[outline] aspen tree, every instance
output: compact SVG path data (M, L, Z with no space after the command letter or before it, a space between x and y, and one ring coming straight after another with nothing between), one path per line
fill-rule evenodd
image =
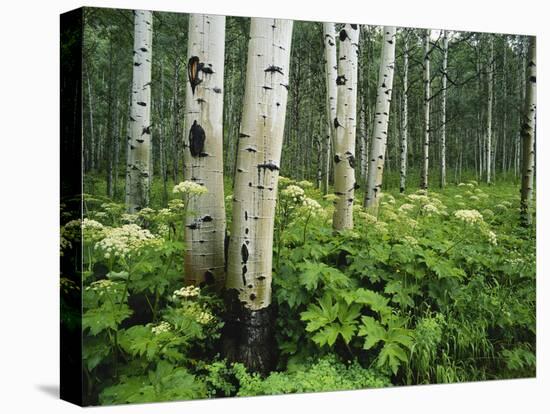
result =
M346 24L340 31L338 36L340 41L338 67L338 72L336 80L337 90L337 116L333 119L335 129L334 150L334 193L337 197L333 219L333 229L337 231L353 228L353 207L355 184L355 156L356 124L358 57L359 26L355 24Z
M378 203L381 192L384 166L384 161L387 145L387 138L391 100L392 94L395 59L396 27L391 26L383 26L383 41L378 80L377 98L376 102L374 122L374 130L369 157L369 164L364 204L368 208L376 207Z
M336 86L337 70L336 39L336 31L334 23L323 23L324 50L325 56L326 103L327 117L327 133L325 146L326 154L326 159L324 183L324 192L327 193L329 188L329 182L331 162L331 148L333 148L333 143L335 135L334 120L336 118L337 100L337 84Z
M408 73L409 65L408 61L409 57L408 42L409 32L406 32L404 38L403 70L403 81L402 104L401 146L400 161L400 192L403 193L406 187L408 153L408 87Z
M227 316L224 331L224 346L227 357L244 363L249 369L265 372L272 367L272 318L271 295L274 219L288 92L290 52L293 22L289 20L258 18L251 18L243 113L240 131L235 175L231 232L228 250L226 289Z
M420 187L426 191L428 188L429 160L430 130L430 105L431 93L430 70L430 38L431 30L427 29L424 36L424 73L423 77L424 83L424 118L423 147L422 166Z
M440 141L440 187L445 189L446 183L446 115L447 93L447 75L448 45L448 32L443 29L443 51L442 74L442 88L441 111L441 118L442 116L441 125L442 125Z
M132 97L130 112L130 132L128 137L127 150L126 189L126 205L128 212L134 213L149 205L149 189L151 138L151 124L150 120L151 104L151 67L152 45L152 33L153 15L151 11L138 10L134 12L134 37Z
M532 223L532 212L533 192L535 168L535 139L536 117L536 39L533 35L529 40L526 74L526 85L524 109L522 114L521 135L523 150L521 192L520 213L521 217L521 221L524 226L530 226Z
M491 184L491 177L492 169L491 165L492 151L492 115L493 93L493 71L494 49L493 35L489 35L489 46L490 50L489 61L487 67L487 120L486 143L486 180L487 184Z
M200 14L190 14L189 19L188 56L188 75L186 85L185 132L183 139L184 171L184 179L206 187L207 192L199 197L189 197L186 208L185 227L185 282L190 285L213 284L218 288L223 287L225 262L224 251L225 229L225 214L223 172L223 103L224 71L225 16Z

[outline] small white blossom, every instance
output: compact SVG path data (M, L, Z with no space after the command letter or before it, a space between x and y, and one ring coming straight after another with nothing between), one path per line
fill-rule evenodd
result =
M139 254L139 251L142 247L154 245L158 241L154 235L149 230L140 228L137 224L127 224L120 227L108 229L106 232L106 236L96 244L96 248L102 250L106 256L106 258L110 258L111 256L120 257L124 257L136 254Z
M201 185L191 181L183 181L176 185L173 189L173 193L187 194L192 195L200 195L208 192L207 188Z
M454 214L455 217L460 220L468 224L473 224L480 223L483 221L483 217L481 213L479 211L475 210L457 210Z
M200 294L200 288L192 285L187 286L183 287L182 288L173 292L173 299L181 299L181 298L185 299L199 296Z
M415 205L408 203L404 203L397 209L402 212L406 212L411 211L415 209Z
M495 245L497 245L497 238L496 234L492 231L489 230L487 233L488 240L490 244Z
M163 333L168 332L172 329L172 327L169 322L163 321L156 325L151 327L152 334L159 335Z

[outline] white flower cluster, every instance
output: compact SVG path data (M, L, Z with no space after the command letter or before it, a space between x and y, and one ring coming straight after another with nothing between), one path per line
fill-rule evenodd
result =
M196 316L196 321L201 324L203 325L207 325L209 323L214 320L214 316L210 313L206 311L200 311Z
M397 209L402 212L406 212L411 211L415 209L415 205L408 203L404 203Z
M480 200L478 196L473 195L469 197L470 200L476 202Z
M139 218L137 214L123 213L121 216L121 220L126 223L133 224L131 223L136 223L138 219Z
M281 186L285 186L294 182L295 181L287 177L281 176L279 176L278 179L278 185Z
M490 244L495 245L497 245L497 237L495 233L493 231L489 230L487 233L488 240Z
M481 212L484 217L484 218L489 217L494 217L494 214L492 210L488 209L485 209Z
M169 322L163 321L156 325L151 327L151 330L153 334L158 335L168 332L172 329L172 327Z
M104 229L104 225L101 223L92 219L84 218L82 222L82 227L83 231L87 231L102 230Z
M302 180L302 181L297 182L297 185L303 188L311 188L313 187L313 183L310 183L312 182L306 180Z
M302 207L309 213L314 214L314 215L322 212L323 211L322 207L317 201L313 199L308 197L304 197L302 203Z
M413 202L417 202L423 204L428 203L430 202L430 198L428 196L421 194L411 194L406 197L409 201Z
M454 196L456 199L462 199L462 195L458 194Z
M440 212L438 208L434 205L429 203L427 204L425 204L422 208L423 213L428 216L434 215L435 214L439 214Z
M475 210L457 210L454 214L455 217L460 220L468 224L474 225L473 224L484 222L483 221L483 217L481 213L477 210L473 209Z
M148 246L155 243L157 239L149 230L140 228L137 224L127 224L120 227L108 229L106 232L106 237L97 243L96 247L104 252L104 257L108 259L113 256L116 257L125 257L139 252L139 249L147 245Z
M176 185L173 189L173 193L187 194L192 195L200 195L208 192L207 188L201 185L191 181L183 181Z
M418 245L418 241L416 238L407 235L403 237L403 241L407 244L414 246Z
M168 207L169 209L174 211L179 212L185 208L185 204L184 204L183 200L179 199L180 198L176 198L171 200L168 202Z
M182 288L173 292L173 299L175 300L183 298L184 299L200 296L200 288L192 285L190 285Z
M296 185L290 185L281 191L281 195L285 197L287 197L291 199L295 202L297 203L301 202L303 198L305 193L303 189L300 187Z
M101 297L105 292L109 293L114 292L119 286L119 284L108 279L103 279L98 281L93 282L84 289L87 291L92 291L97 292Z
M377 217L373 215L363 211L362 211L357 214L363 219L364 219L367 224L373 224L377 222L378 221Z

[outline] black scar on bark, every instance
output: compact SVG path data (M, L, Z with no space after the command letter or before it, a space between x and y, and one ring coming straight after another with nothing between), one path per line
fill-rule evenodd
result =
M346 195L344 193L340 192L334 192L335 195L339 196Z
M337 118L335 118L334 121L334 127L337 128L342 126L339 122Z
M147 52L147 48L143 47L142 48L141 46L140 51L145 52Z
M195 222L192 223L186 226L188 228L192 230L194 230L198 228L199 227L197 223Z
M208 74L212 74L214 73L213 69L209 66L205 66L203 63L200 67L200 69L203 73Z
M189 136L189 146L192 157L196 157L203 152L205 140L206 138L204 129L198 124L196 120L194 120L193 124L190 129Z
M144 102L140 101L141 102L137 102L137 105L144 106L144 107L148 105Z
M249 212L245 211L245 221L248 220L248 213Z
M206 285L213 285L215 281L214 274L209 270L207 270L204 274L204 280Z
M272 72L270 73L276 72L281 73L279 74L283 75L283 72L281 67L274 65L270 65L269 67L265 69L265 72Z
M151 129L150 131L151 126L147 126L142 129L142 133L141 135L147 134L150 135L151 133Z
M136 120L131 116L129 116L129 118L131 122L135 122Z
M134 62L134 66L138 67L139 66L142 64L138 62Z
M224 290L225 313L224 318L225 323L222 329L222 351L226 359L230 362L240 362L250 371L266 375L276 366L276 344L273 329L275 318L275 309L273 305L268 306L259 310L250 310L245 303L239 299L239 292L235 289Z
M337 154L335 154L334 157L334 161L335 163L339 163L341 160L340 156Z
M357 30L358 26L357 24L350 24L350 25L353 30Z
M203 81L199 78L199 72L201 68L202 64L197 56L193 56L189 59L187 68L188 72L188 78L192 91L193 96L195 91L196 86Z
M339 37L340 41L344 41L348 38L352 39L348 36L348 35L345 29L342 29L339 33Z
M222 93L222 89L218 87L214 87L213 90L214 92L218 94Z
M351 154L348 158L348 161L351 168L355 168L355 157L352 155Z
M535 83L536 83L536 76L530 76L529 79L530 82Z
M336 84L339 85L345 85L347 81L345 75L340 75L342 76L337 76L336 80Z
M273 163L271 162L267 162L269 163L258 164L257 167L259 170L264 169L266 169L272 171L278 171L279 169L279 167Z
M210 215L206 215L202 217L202 221L205 222L212 222L213 220L213 219Z
M353 187L355 190L359 189L360 187L361 186L357 183L355 183Z
M254 153L258 151L254 148L252 147L248 147L245 149L249 152L254 152Z
M241 132L240 134L239 132L239 138L251 137L249 136L251 135L246 134Z

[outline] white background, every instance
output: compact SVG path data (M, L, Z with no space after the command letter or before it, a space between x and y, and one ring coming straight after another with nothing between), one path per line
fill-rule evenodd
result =
M84 4L71 0L44 1L6 0L2 5L0 56L0 120L0 181L1 185L0 214L0 411L4 413L30 412L51 413L76 412L79 408L58 400L58 219L59 171L58 14ZM396 389L310 394L279 397L262 397L100 408L101 412L131 413L240 412L254 410L295 413L312 410L317 412L436 413L550 413L549 349L548 318L549 297L547 271L549 267L548 242L548 144L545 132L548 112L549 38L546 1L486 1L480 0L440 1L296 0L230 1L216 0L203 1L89 0L86 5L192 12L206 12L233 15L295 18L300 19L531 34L538 35L538 203L538 246L537 379L504 381L455 385L403 387Z

